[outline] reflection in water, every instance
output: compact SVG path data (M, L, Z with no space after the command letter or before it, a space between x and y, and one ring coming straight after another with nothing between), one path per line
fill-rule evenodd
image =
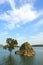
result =
M21 60L20 65L33 65L34 57L35 56L31 57L20 56L21 58Z
M14 59L12 55L9 55L8 57L5 65L14 65Z
M16 61L13 56L14 55L10 55L6 58L3 58L3 60L1 64L0 65L16 65Z
M1 56L3 57L0 57L0 65L35 65L34 62L34 57L25 57L21 55L15 55L15 51L12 52L12 55L8 55L10 54L6 51L6 53L3 51L1 51ZM2 59L2 60L1 61L1 59Z
M0 65L34 65L32 64L33 63L33 60L34 58L33 57L25 57L20 55L18 58L17 57L16 58L13 55L9 55L7 58L4 57L3 59L3 61L2 61L3 63L0 64ZM18 59L18 60L17 60Z
M36 52L35 56L31 57L26 57L21 55L17 55L15 54L16 48L15 51L12 52L12 55L9 55L9 52L7 50L6 53L4 53L6 52L1 49L0 52L0 65L43 65L43 47L39 48L41 47L35 48L37 47L34 48ZM39 50L41 51L38 51Z

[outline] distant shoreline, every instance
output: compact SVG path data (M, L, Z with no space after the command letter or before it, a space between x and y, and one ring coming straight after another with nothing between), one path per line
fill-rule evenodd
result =
M32 47L43 47L43 45L32 45ZM3 47L3 45L0 45L0 47ZM21 47L19 46L14 46L17 47Z
M31 45L34 47L43 47L43 45Z

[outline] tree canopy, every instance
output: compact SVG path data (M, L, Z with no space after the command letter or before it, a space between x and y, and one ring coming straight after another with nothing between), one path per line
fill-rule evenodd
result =
M7 45L6 45L2 48L7 49L7 47L10 52L11 52L18 43L17 40L15 40L11 38L7 38L6 41Z

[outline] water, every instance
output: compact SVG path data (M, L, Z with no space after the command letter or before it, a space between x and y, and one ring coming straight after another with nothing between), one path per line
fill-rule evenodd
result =
M35 56L31 57L25 57L20 55L16 55L15 52L18 48L17 47L14 51L13 49L11 56L8 50L2 50L4 49L0 48L0 65L43 65L43 47L34 47L36 53Z

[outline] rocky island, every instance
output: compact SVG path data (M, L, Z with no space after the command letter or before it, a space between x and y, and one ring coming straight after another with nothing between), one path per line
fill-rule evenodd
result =
M35 55L35 52L33 48L32 49L32 45L29 44L31 43L26 42L22 44L19 50L14 53L26 56L31 56Z

